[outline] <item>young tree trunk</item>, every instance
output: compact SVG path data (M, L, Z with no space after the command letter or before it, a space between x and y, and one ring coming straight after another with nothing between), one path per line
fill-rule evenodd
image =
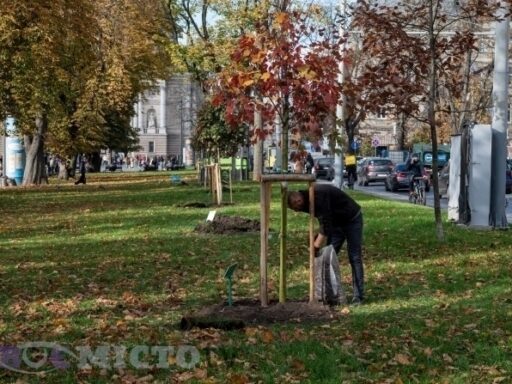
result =
M68 180L69 178L68 169L68 165L67 161L60 161L59 164L58 179L64 180Z
M24 135L24 143L26 154L26 161L22 185L39 185L42 183L47 183L47 176L44 158L44 138L48 127L47 116L43 114L35 119L36 132L32 135Z
M75 178L76 174L76 170L77 162L78 155L76 153L72 158L69 165L68 172L69 177Z
M280 264L279 277L280 281L279 290L279 302L283 304L286 300L286 263L287 241L287 194L288 190L286 182L281 182L281 210L280 255ZM282 157L282 172L285 173L288 169L288 135L290 122L289 121L289 110L290 106L288 97L285 97L283 104L282 121L281 151Z
M263 157L263 142L258 133L256 136L256 143L254 144L253 161L253 181L259 181L262 173ZM260 132L263 128L261 111L255 110L254 115L254 128L256 132Z
M344 125L347 136L347 146L346 150L349 151L352 149L352 142L353 144L356 129L359 122L358 122L357 118L354 118L350 117L345 119L345 123Z
M439 241L444 241L444 232L442 223L440 202L438 176L438 165L437 156L438 152L437 143L437 137L435 115L437 88L437 70L436 66L437 62L436 45L434 30L434 5L431 3L430 10L429 41L430 55L429 78L428 120L430 128L430 132L432 144L432 172L433 180L434 202L434 209L436 228L436 236Z
M101 155L99 152L95 152L91 154L90 158L90 162L89 164L91 169L88 171L96 172L100 172L102 160Z
M401 112L398 117L396 131L397 139L396 137L397 146L397 150L404 150L405 146L406 130L405 124L406 120L406 117L405 113Z

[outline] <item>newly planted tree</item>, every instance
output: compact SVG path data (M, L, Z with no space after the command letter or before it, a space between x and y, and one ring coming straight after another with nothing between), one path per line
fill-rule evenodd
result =
M281 8L271 12L259 21L254 32L242 35L231 57L232 65L224 70L216 81L214 103L226 105L226 121L235 126L244 123L253 125L255 112L261 115L266 124L253 130L254 137L264 137L275 129L274 124L280 124L281 128L280 146L282 154L281 165L282 170L287 170L288 158L288 138L290 133L313 136L321 136L321 124L327 116L333 114L340 96L340 86L337 79L340 56L339 47L340 41L337 37L335 28L320 28L314 25L305 13L291 10L287 4L281 4ZM281 190L281 277L280 302L285 300L284 271L286 248L287 206L287 187L283 182ZM316 8L312 8L309 12L314 13Z

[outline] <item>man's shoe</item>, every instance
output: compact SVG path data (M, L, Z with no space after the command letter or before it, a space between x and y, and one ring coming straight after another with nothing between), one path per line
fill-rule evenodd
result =
M360 306L363 302L360 298L356 297L355 296L352 300L350 305L353 306Z

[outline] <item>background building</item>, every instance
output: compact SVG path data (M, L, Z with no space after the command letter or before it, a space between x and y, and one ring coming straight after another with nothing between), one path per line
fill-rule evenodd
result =
M140 150L126 155L133 158L137 157L142 160L149 161L154 158L161 158L168 159L173 157L187 165L194 165L194 155L190 145L190 140L194 126L197 112L203 100L203 93L200 87L192 78L190 74L177 74L166 80L160 80L156 86L139 97L139 101L134 106L134 115L131 122L132 127L136 128L139 133ZM5 137L0 136L0 156L5 157Z
M175 75L167 80L160 80L157 86L141 95L138 102L134 107L135 114L132 119L132 126L138 130L141 149L129 155L141 158L150 159L157 157L175 157L187 165L192 165L194 161L194 155L190 145L190 140L194 127L197 112L203 100L203 93L200 87L189 74Z

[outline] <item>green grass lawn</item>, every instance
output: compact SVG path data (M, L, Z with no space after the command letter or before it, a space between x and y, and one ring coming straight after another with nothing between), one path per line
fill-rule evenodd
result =
M199 362L193 369L182 366L177 353L169 355L166 367L140 368L126 364L125 368L79 366L73 359L66 369L44 372L53 368L51 361L34 348L26 358L46 363L34 370L22 359L18 369L39 374L19 373L0 367L0 382L69 383L201 382L218 383L512 383L512 237L508 231L474 231L445 222L446 242L436 241L432 209L381 199L351 191L363 207L365 224L364 264L366 269L367 305L339 308L341 319L321 324L285 324L234 331L207 330L180 331L177 325L183 315L226 298L223 270L234 261L240 265L235 273L235 298L258 298L260 234L208 235L193 232L196 225L204 221L210 208L183 208L186 203L210 203L212 196L195 181L193 172L180 171L187 185L171 185L168 172L88 175L87 185L76 186L51 180L51 185L33 189L15 188L0 190L0 350L6 363L6 348L29 342L51 342L75 352L83 346L125 346L130 353L136 345L157 346L194 346L199 353ZM308 296L308 271L307 216L289 211L288 298L305 300ZM234 185L234 204L216 209L220 213L259 219L259 184L245 182ZM270 241L270 298L277 298L278 236L273 234ZM271 210L271 228L279 229L279 190L276 185ZM350 299L350 270L344 249L340 258L343 278Z

